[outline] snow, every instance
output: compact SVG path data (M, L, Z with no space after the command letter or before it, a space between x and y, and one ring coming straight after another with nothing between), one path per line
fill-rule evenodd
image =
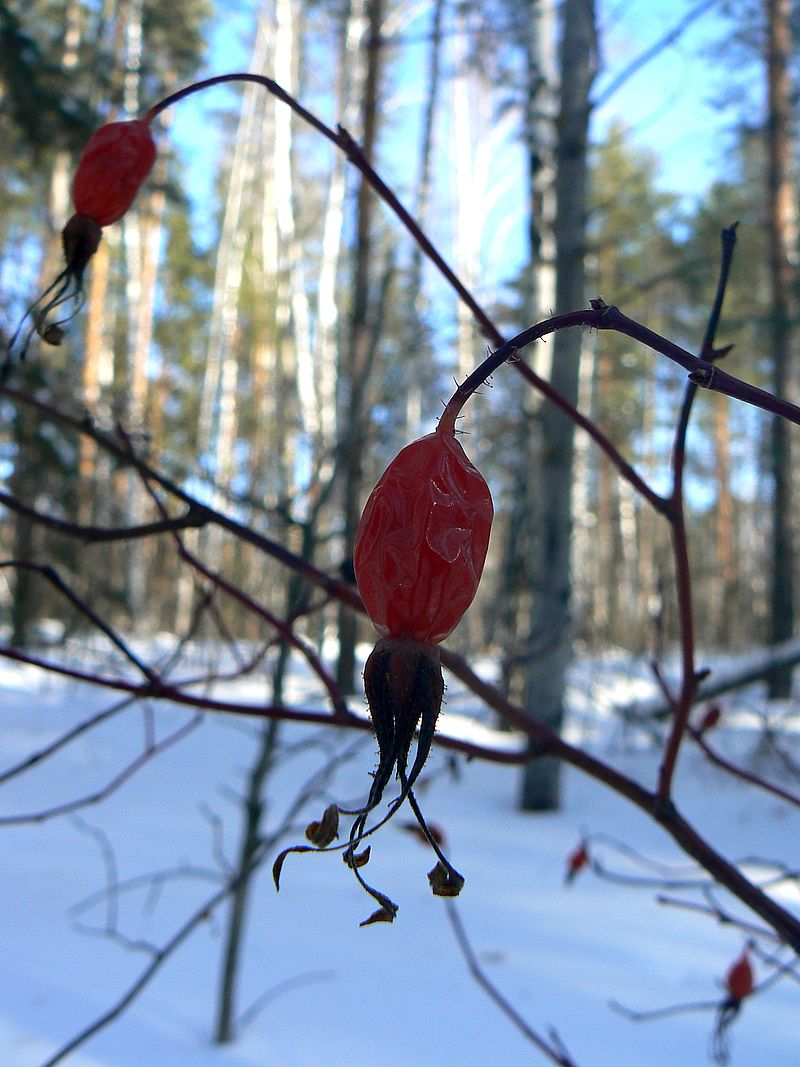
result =
M198 928L125 1012L65 1061L76 1067L301 1067L346 1064L354 1067L546 1062L476 985L458 949L443 901L432 897L426 880L433 857L402 825L412 816L403 812L374 837L368 878L400 905L395 924L358 928L374 906L337 855L289 855L277 894L266 866L259 876L250 914L240 983L241 1009L273 991L234 1045L219 1049L211 1042L225 915L224 907ZM705 1062L713 1014L697 1012L636 1024L609 1008L610 1001L645 1010L720 996L720 979L743 946L745 934L696 911L658 904L656 888L617 883L585 870L568 889L562 885L566 859L584 834L604 867L627 876L654 877L622 851L621 845L683 877L698 873L657 826L599 784L566 768L563 810L554 815L524 815L515 810L516 769L458 758L457 775L446 752L434 752L419 801L429 820L446 831L448 854L467 881L456 907L485 974L540 1035L554 1028L581 1067L692 1067ZM0 926L3 948L0 985L0 1067L35 1067L114 1003L148 964L148 956L103 933L110 924L130 939L163 942L214 890L221 850L232 859L239 837L237 803L256 750L255 724L209 714L187 736L146 764L109 797L72 815L1 828ZM150 712L128 706L41 765L2 783L0 817L42 810L96 791L122 771L152 735L163 739L192 716L158 704ZM800 810L727 777L688 747L679 763L678 806L711 842L733 858L796 862ZM645 695L644 671L613 657L576 668L569 735L647 786L655 780L659 755L646 738L620 725L609 709ZM115 696L3 663L0 667L0 773L93 713L112 705ZM372 739L292 726L282 731L287 746L301 741L270 782L267 831L278 825L285 807L334 751L349 753L281 845L303 841L302 827L333 799L352 804L365 796L375 756ZM786 978L745 1005L731 1032L733 1067L796 1067L798 983ZM470 719L470 701L452 685L443 730L512 749L516 735L496 732L486 714ZM748 759L757 751L758 719L733 715L713 737L730 758ZM309 705L320 699L298 669L289 692ZM797 883L783 883L773 891L784 906L800 910ZM266 694L251 682L220 691L250 701ZM179 868L186 874L159 884L125 880ZM674 888L668 895L687 902L704 900L693 890ZM717 901L752 922L753 918L719 892ZM102 894L112 875L120 892Z

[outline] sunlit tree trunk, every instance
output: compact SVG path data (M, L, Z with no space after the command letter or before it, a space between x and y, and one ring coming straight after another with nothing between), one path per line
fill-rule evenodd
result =
M714 598L718 621L717 626L718 639L722 647L728 647L735 632L734 617L738 583L735 540L734 503L731 487L731 468L730 405L725 401L721 400L714 405L715 478L716 488L715 531L715 542L717 557L716 589Z
M480 180L479 153L488 149L479 139L476 74L470 62L469 50L470 44L469 29L476 23L465 6L457 12L455 70L452 83L453 165L456 189L454 225L455 239L454 257L457 274L468 288L474 289L478 275L486 190ZM463 302L457 304L457 360L456 377L460 382L472 369L476 362L477 332L473 316Z
M409 440L419 434L422 417L422 395L427 376L425 372L430 363L430 349L426 341L426 325L424 321L425 300L423 286L423 254L419 244L413 243L405 296L406 309L404 327L407 331L403 377L406 392L405 411L405 438ZM435 0L432 7L430 37L425 84L425 98L421 120L419 156L413 215L425 232L430 204L435 122L441 97L444 0Z
M237 388L239 380L237 341L239 330L238 319L243 277L246 233L245 193L253 173L255 153L261 142L261 111L258 106L264 100L264 89L248 82L244 89L233 149L217 252L210 328L200 400L197 435L197 454L208 468L218 487L212 495L212 502L218 506L224 504L220 490L232 475L237 421ZM250 69L259 73L267 68L272 39L272 30L266 14L258 23ZM179 584L175 625L182 630L188 623L194 584L186 568ZM208 553L218 555L221 542L220 530L214 529L186 536L190 544L199 543Z
M13 417L12 428L16 456L10 482L10 491L21 499L36 500L42 475L37 456L37 442L40 418L35 413L18 409ZM16 570L11 608L12 643L19 647L29 643L31 627L38 612L37 580L28 570ZM69 217L70 157L68 152L58 152L49 178L49 207L51 218L62 225ZM64 36L60 59L64 70L75 70L80 40L80 5L72 0L67 4L64 14ZM34 526L26 515L18 514L13 518L13 556L20 561L34 560ZM60 243L50 233L45 240L45 247L39 274L38 291L43 291L57 271L61 254ZM78 503L68 493L59 503L68 515L79 515Z
M318 386L321 445L328 450L335 441L337 433L336 393L339 304L337 293L337 279L340 266L346 185L344 155L334 151L323 226L322 254L318 284L315 370ZM357 70L353 71L353 58L361 52L366 27L365 0L352 0L343 17L337 86L338 112L346 129L351 129L357 120Z

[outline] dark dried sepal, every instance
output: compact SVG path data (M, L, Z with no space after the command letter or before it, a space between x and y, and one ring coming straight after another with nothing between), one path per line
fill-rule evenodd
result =
M326 848L338 837L339 811L337 805L331 804L325 810L320 821L311 821L306 828L305 833L306 838L314 845L320 848Z
M406 774L411 745L418 727L419 735L414 763L406 786L412 786L429 754L444 692L444 686L438 649L431 645L405 638L390 638L379 640L366 662L364 673L365 692L379 750L379 762L370 796L370 806L377 804L394 769L402 781Z
M67 266L67 270L76 280L78 285L82 285L83 275L89 262L97 251L102 237L102 228L95 220L83 215L76 214L69 219L62 232L62 245Z
M50 324L45 326L40 332L40 336L44 341L52 346L60 346L64 340L65 332L61 327L56 324Z
M354 870L363 867L369 862L371 851L371 846L366 846L366 848L360 852L356 853L351 849L346 850L343 854L343 860L347 866Z
M439 861L436 865L428 874L428 878L433 894L442 897L458 897L465 883L465 879L453 868Z
M390 907L383 906L377 909L366 919L359 924L360 928L379 923L393 923L398 909L398 907L389 901Z

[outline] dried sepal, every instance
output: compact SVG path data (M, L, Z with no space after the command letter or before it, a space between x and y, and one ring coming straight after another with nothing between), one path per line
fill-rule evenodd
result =
M412 639L390 637L378 641L366 663L364 673L365 692L379 750L379 764L370 794L369 806L376 806L395 769L403 784L405 791L413 785L423 767L431 748L444 692L444 685L438 648ZM414 762L405 782L410 749L417 729L419 734Z
M343 860L347 866L354 870L358 869L366 865L369 861L371 853L371 846L368 846L360 852L356 853L350 848L343 853Z
M310 822L306 828L305 833L306 838L314 845L320 848L326 848L338 837L339 815L339 810L336 804L331 804L324 811L321 820Z
M428 874L428 879L434 896L453 898L459 896L465 882L464 877L451 866L439 860L435 866Z
M285 849L278 855L273 864L272 869L272 875L276 890L280 890L280 879L284 863L288 855L295 853L300 853L315 852L319 850L314 847L301 845L296 845Z
M65 330L56 324L47 324L40 332L41 338L48 344L55 347L60 346L63 342L65 335Z

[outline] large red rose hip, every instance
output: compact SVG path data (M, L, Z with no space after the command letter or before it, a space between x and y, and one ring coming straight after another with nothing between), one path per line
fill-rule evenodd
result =
M440 643L453 631L476 594L485 559L494 509L487 484L450 430L437 430L402 449L378 481L365 506L356 536L354 565L357 582L366 610L379 633L385 637L401 637L432 644Z
M156 148L148 123L142 119L109 123L102 126L91 135L84 148L77 167L72 187L72 197L76 214L87 217L103 228L119 220L127 211L153 166L156 156Z

